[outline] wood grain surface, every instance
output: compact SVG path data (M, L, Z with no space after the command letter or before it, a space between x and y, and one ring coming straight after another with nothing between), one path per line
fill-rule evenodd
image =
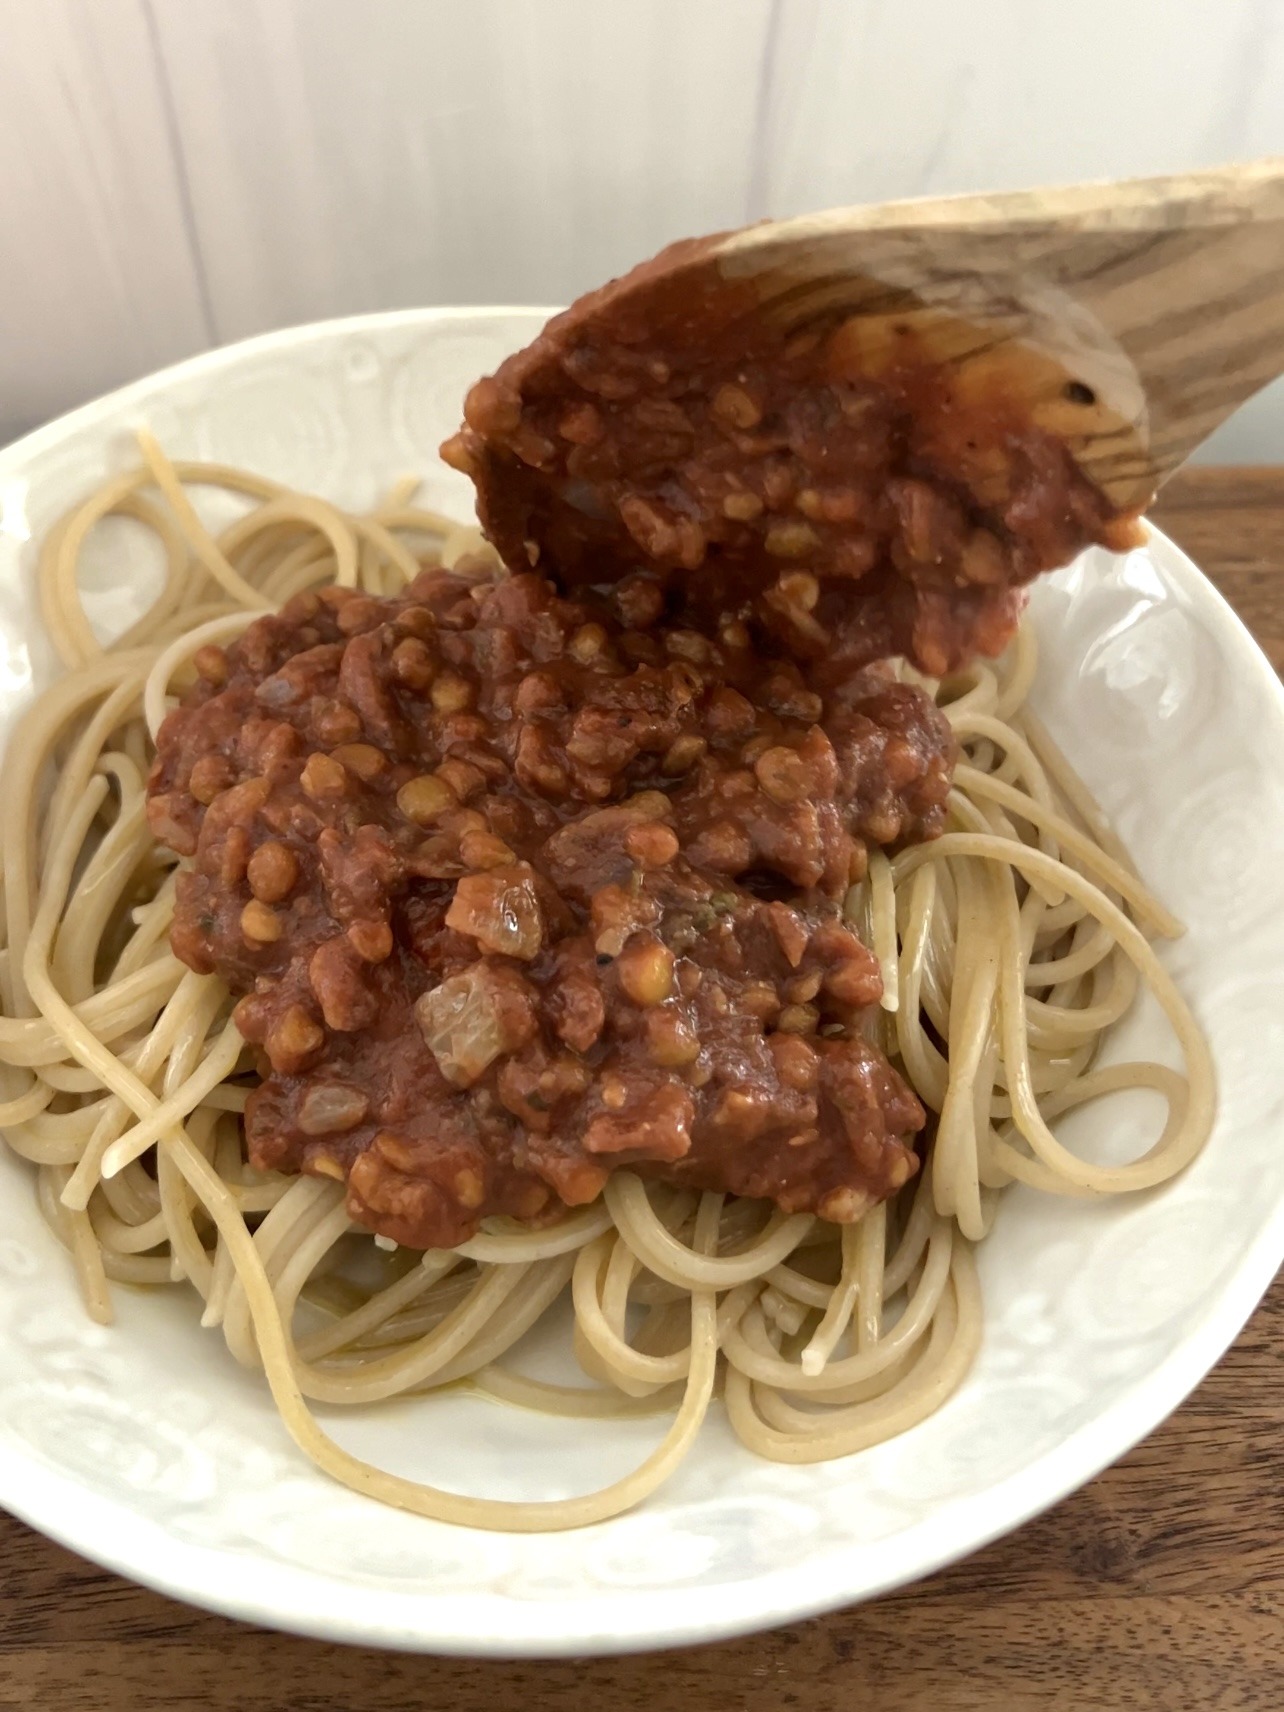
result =
M738 1642L630 1659L500 1664L391 1655L284 1637L188 1609L101 1572L0 1514L0 1712L248 1712L252 1707L312 1712L795 1712L1216 1712L1280 1712L1284 1697L1284 1280L1280 1278L1237 1344L1186 1405L1124 1461L1017 1534L917 1586L854 1609ZM1175 480L1156 517L1212 575L1260 639L1278 669L1284 666L1284 470L1203 469Z

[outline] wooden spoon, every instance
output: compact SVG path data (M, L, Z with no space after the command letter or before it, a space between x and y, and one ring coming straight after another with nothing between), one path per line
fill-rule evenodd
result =
M526 397L577 396L563 372L567 351L591 346L596 336L697 340L711 347L756 320L788 339L819 327L841 352L846 370L873 376L905 364L908 345L917 363L949 366L956 403L984 405L1000 397L1030 421L1057 434L1118 512L1138 512L1199 443L1253 393L1284 371L1284 160L1272 160L1180 176L847 208L680 243L578 302L504 369Z
M874 370L896 342L890 330L909 311L917 318L927 352L957 364L965 391L969 378L988 391L1001 374L1005 391L1027 402L1032 420L1064 437L1081 468L1121 510L1144 509L1164 480L1245 400L1284 371L1284 160L1275 159L1192 174L1043 190L913 201L843 210L752 227L720 239L707 260L726 279L752 281L763 314L793 325L835 308L855 321L854 331Z

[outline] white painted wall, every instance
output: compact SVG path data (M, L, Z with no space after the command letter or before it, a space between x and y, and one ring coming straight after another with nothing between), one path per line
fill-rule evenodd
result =
M0 0L0 440L128 378L205 346L297 320L428 301L561 302L678 236L844 202L1190 167L1284 150L1284 0L583 0ZM1215 441L1212 456L1284 462L1284 387L1254 401Z

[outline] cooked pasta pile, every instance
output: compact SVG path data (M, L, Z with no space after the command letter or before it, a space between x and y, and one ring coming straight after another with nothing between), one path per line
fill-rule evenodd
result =
M0 957L0 1118L9 1146L31 1163L43 1213L71 1256L89 1314L109 1321L116 1284L184 1289L240 1362L263 1369L289 1433L320 1466L358 1491L422 1514L477 1527L535 1530L581 1526L637 1505L686 1455L719 1391L738 1437L761 1456L800 1463L846 1455L905 1430L937 1409L966 1375L981 1338L982 1308L973 1257L1010 1182L1069 1197L1126 1193L1161 1183L1193 1159L1210 1130L1214 1092L1208 1047L1150 943L1181 928L1153 897L1026 701L1038 664L1029 628L1000 664L981 663L941 685L925 681L963 745L945 835L888 857L877 852L847 908L884 972L877 1039L936 1120L923 1171L899 1196L844 1228L762 1203L666 1188L619 1170L598 1202L538 1231L496 1219L456 1251L392 1249L350 1223L341 1183L255 1171L245 1159L239 1118L256 1077L220 980L188 970L168 948L177 860L149 834L144 805L155 732L204 644L224 641L296 592L331 582L392 595L424 567L481 551L478 533L417 506L410 482L363 516L235 469L168 461L146 434L143 465L84 500L50 535L39 562L43 614L66 671L30 708L9 745L3 813L5 949ZM362 1404L463 1381L488 1397L571 1417L670 1414L662 1443L633 1474L602 1491L549 1503L501 1501L426 1488L360 1462L325 1434L307 1404ZM106 648L94 637L78 592L78 560L89 532L106 516L128 516L155 532L168 562L164 587L149 612ZM1129 1165L1088 1164L1058 1141L1051 1124L1073 1107L1136 1086L1161 1094L1168 1116L1155 1144ZM1169 1019L1185 1060L1184 1074L1154 1063L1100 1065L1101 1050L1143 984ZM583 1385L551 1385L504 1361L531 1326L569 1300ZM192 496L213 486L244 501L243 514L215 538L202 525Z

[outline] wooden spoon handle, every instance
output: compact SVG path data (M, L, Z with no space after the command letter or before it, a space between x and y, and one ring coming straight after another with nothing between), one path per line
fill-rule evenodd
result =
M1022 392L1036 420L1067 438L1079 462L1119 507L1140 507L1201 440L1250 395L1284 371L1284 159L1179 176L848 209L747 229L723 239L714 250L723 276L753 280L765 312L796 326L852 316L851 337L863 365L877 369L881 347L889 362L909 317L929 356L956 364L962 391L981 399L999 387Z

